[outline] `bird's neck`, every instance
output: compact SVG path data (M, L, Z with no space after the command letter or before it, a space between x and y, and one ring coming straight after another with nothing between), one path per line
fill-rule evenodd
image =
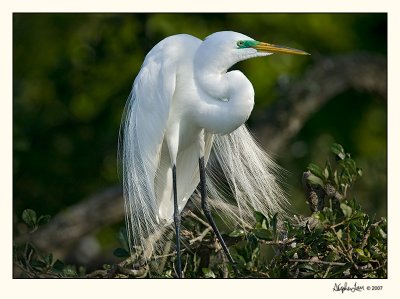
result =
M213 133L226 134L232 132L244 123L249 117L254 105L254 90L249 80L239 71L235 71L225 72L231 65L227 64L223 65L223 60L204 63L195 65L195 73L194 77L198 89L203 95L193 116L197 119L198 125Z

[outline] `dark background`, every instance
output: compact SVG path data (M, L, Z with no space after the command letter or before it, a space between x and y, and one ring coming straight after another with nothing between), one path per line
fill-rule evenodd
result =
M256 92L256 104L248 125L262 127L263 112L276 102L279 94L278 82L297 80L318 58L360 52L366 52L387 57L387 14L13 14L13 177L14 223L19 222L22 211L28 207L42 214L55 215L69 206L108 187L120 184L117 171L117 141L121 115L133 81L147 52L161 39L177 33L187 33L203 38L215 31L230 30L237 31L259 40L302 49L313 55L308 57L276 55L266 58L259 58L239 63L235 68L242 70L251 81ZM310 161L323 166L333 141L342 144L363 170L364 174L353 193L371 215L386 216L387 198L387 104L372 94L348 90L324 106L305 123L299 133L274 156L283 167L289 171L288 190L296 212L301 213L308 211L302 190L301 175ZM114 229L106 229L99 235L102 240L113 239ZM260 140L268 146L269 141Z

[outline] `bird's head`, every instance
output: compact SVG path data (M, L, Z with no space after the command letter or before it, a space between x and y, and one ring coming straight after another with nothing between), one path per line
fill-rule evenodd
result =
M217 32L210 35L205 39L199 49L203 57L203 62L210 60L214 60L220 62L217 64L222 64L227 68L240 61L256 57L265 56L277 53L303 55L309 55L307 52L284 46L272 44L255 40L243 34L231 31L220 31L222 32Z

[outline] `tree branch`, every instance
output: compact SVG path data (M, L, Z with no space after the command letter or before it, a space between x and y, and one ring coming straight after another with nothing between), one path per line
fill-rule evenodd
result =
M288 141L300 131L304 123L324 105L337 96L348 90L353 90L375 94L385 101L387 100L387 63L385 58L379 56L366 53L351 54L318 59L310 68L300 80L280 87L284 90L284 93L274 106L267 108L263 116L254 121L258 124L254 128L255 134L262 144L267 147L271 152L277 152L286 145Z
M102 227L122 221L124 217L122 190L118 185L107 189L84 200L59 213L51 219L50 223L44 226L31 235L27 234L16 238L15 243L20 244L29 240L33 243L40 249L52 252L54 256L60 257L64 257L67 252L84 236L92 233Z

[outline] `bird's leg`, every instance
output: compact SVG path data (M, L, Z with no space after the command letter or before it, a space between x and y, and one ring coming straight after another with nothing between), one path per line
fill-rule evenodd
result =
M204 157L201 157L199 160L200 175L201 199L201 205L204 213L214 232L220 243L222 247L224 252L235 271L237 274L236 264L229 252L229 251L216 225L212 217L210 209L207 200L206 187L205 170L204 161Z
M174 219L176 238L176 242L177 262L177 269L178 277L182 279L181 262L180 241L180 226L181 218L179 212L177 198L177 193L176 166L174 165L172 169L173 175L173 183L174 203Z

